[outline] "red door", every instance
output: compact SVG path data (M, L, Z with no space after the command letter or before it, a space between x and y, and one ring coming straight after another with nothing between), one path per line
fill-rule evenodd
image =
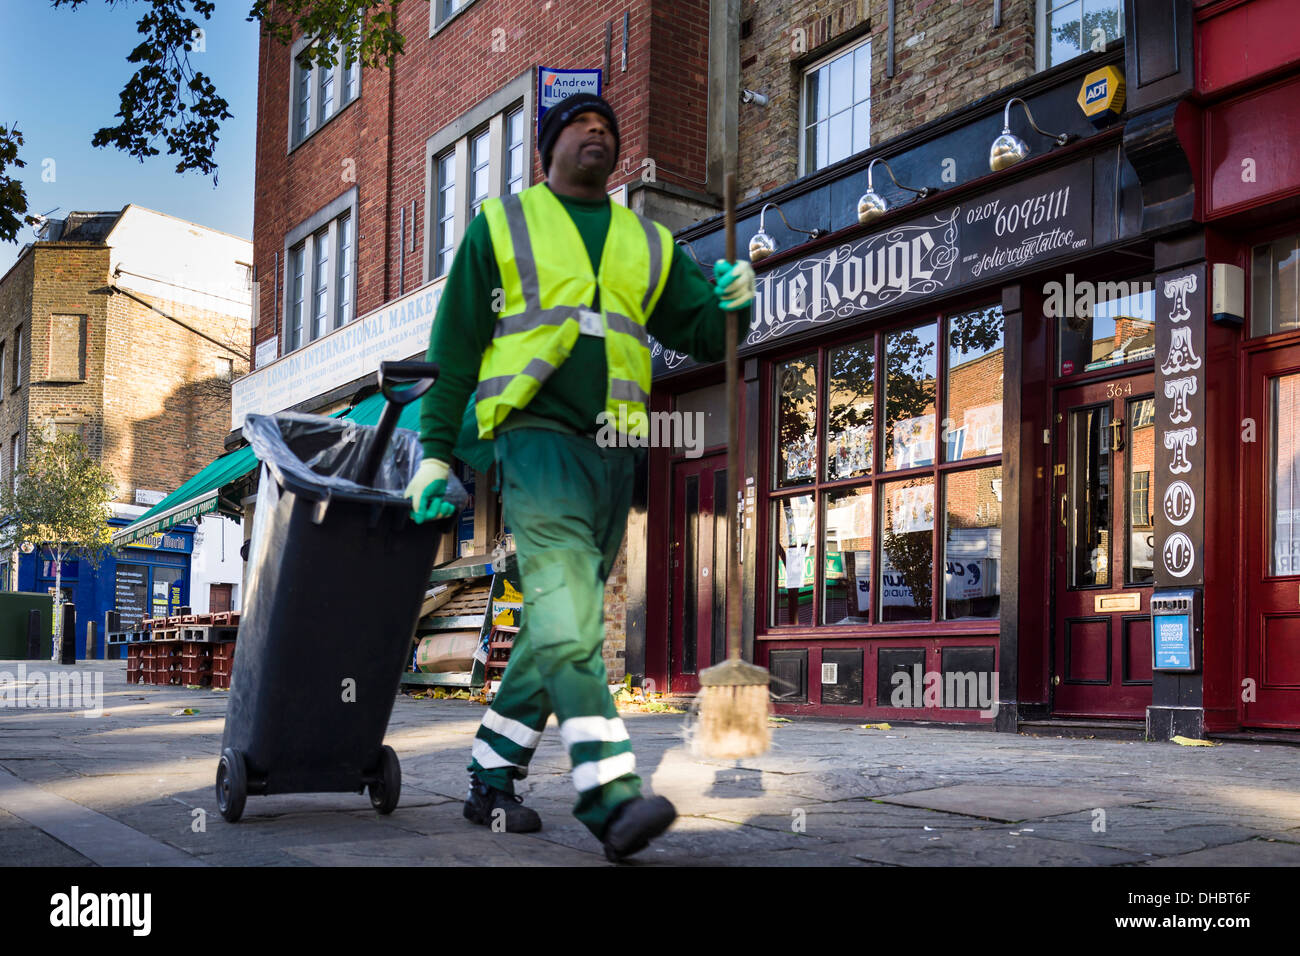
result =
M1243 692L1243 724L1261 727L1300 727L1300 348L1291 347L1251 355L1248 368L1249 414L1255 425L1254 441L1245 441L1246 557L1246 655Z
M1151 700L1151 634L1149 614L1154 565L1154 534L1152 504L1154 448L1154 376L1147 374L1060 391L1057 397L1053 512L1054 633L1053 712L1060 716L1142 718Z
M681 461L674 465L670 596L671 614L669 675L672 693L693 693L699 690L698 671L722 660L725 635L726 516L721 505L725 502L727 485L726 455Z

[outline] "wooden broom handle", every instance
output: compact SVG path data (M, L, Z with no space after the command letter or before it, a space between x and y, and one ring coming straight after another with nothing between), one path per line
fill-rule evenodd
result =
M728 426L727 469L728 480L727 521L730 545L726 570L726 625L728 641L728 656L735 661L741 659L741 590L743 586L740 569L740 532L744 507L739 507L741 494L737 392L737 310L726 310L726 378L725 382ZM736 261L735 198L735 173L727 172L724 181L725 258L729 264Z

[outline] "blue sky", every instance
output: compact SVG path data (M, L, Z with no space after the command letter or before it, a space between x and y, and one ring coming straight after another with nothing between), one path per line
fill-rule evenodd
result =
M256 114L258 24L245 22L250 0L217 0L217 10L206 26L206 52L190 55L193 67L209 75L234 115L223 123L215 155L218 166L218 185L196 171L178 175L166 151L141 163L113 147L95 148L89 145L96 129L115 124L120 91L135 69L125 58L140 40L135 25L147 4L92 0L75 10L51 7L48 0L0 0L0 120L18 125L26 140L19 155L28 166L11 171L23 181L32 214L58 207L57 218L73 210L115 210L134 203L246 238L252 236ZM0 276L9 269L24 243L32 240L32 229L23 227L15 244L0 243ZM53 159L54 182L42 181L44 159Z

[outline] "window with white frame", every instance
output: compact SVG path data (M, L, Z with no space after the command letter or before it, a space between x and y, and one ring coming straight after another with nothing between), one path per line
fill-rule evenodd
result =
M344 54L341 48L332 64L320 65L305 60L306 49L312 44L309 38L303 38L294 47L292 90L293 111L290 148L295 147L336 115L345 106L359 96L361 65L359 59L355 59L349 67L344 64Z
M1124 23L1123 0L1037 0L1038 32L1038 67L1045 70L1086 53L1104 51L1109 42L1122 36Z
M530 126L526 119L532 108L532 74L530 70L430 138L426 146L428 176L427 189L429 215L425 219L426 279L433 279L448 273L458 244L469 222L476 216L487 199L526 189L530 172L528 135Z
M462 10L472 4L475 0L433 0L430 4L430 33L435 32Z
M870 141L871 63L871 44L869 39L837 52L808 68L804 73L801 109L801 165L803 174L814 172L868 148Z
M292 231L286 239L284 349L286 354L339 328L355 317L356 221L356 190L352 189Z

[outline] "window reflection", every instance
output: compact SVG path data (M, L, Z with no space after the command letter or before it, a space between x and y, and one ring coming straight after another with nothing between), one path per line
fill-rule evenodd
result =
M1081 283L1077 288L1071 280L1061 285L1060 291L1049 295L1045 308L1050 315L1060 315L1060 351L1059 374L1065 376L1123 364L1151 360L1154 356L1155 291L1152 282L1145 280Z
M824 530L824 551L825 559L822 616L822 624L868 623L871 598L873 511L872 492L870 486L827 493L825 501Z
M862 342L831 350L829 354L826 462L826 480L843 479L868 474L872 471L874 410L874 338Z
M775 445L776 461L776 488L785 487L810 481L815 477L817 401L816 355L791 360L775 368L775 392L777 399L777 429Z
M888 484L883 494L883 527L880 596L880 621L927 621L931 619L933 576L934 482L930 477Z
M937 328L933 323L887 335L885 349L886 375L885 394L886 434L886 470L897 470L934 464Z
M946 361L946 411L943 434L946 460L953 461L1002 453L1003 340L1003 316L1000 305L951 317L948 326Z
M1002 471L1000 466L950 474L945 480L944 618L949 620L997 618L999 614L1000 598L1000 558L1002 503Z
M1270 554L1270 573L1278 575L1300 575L1300 375L1290 375L1270 380L1270 445L1269 486L1271 499Z
M812 599L815 580L816 540L816 512L813 495L787 496L773 503L771 521L773 546L772 625L811 625L813 621Z

